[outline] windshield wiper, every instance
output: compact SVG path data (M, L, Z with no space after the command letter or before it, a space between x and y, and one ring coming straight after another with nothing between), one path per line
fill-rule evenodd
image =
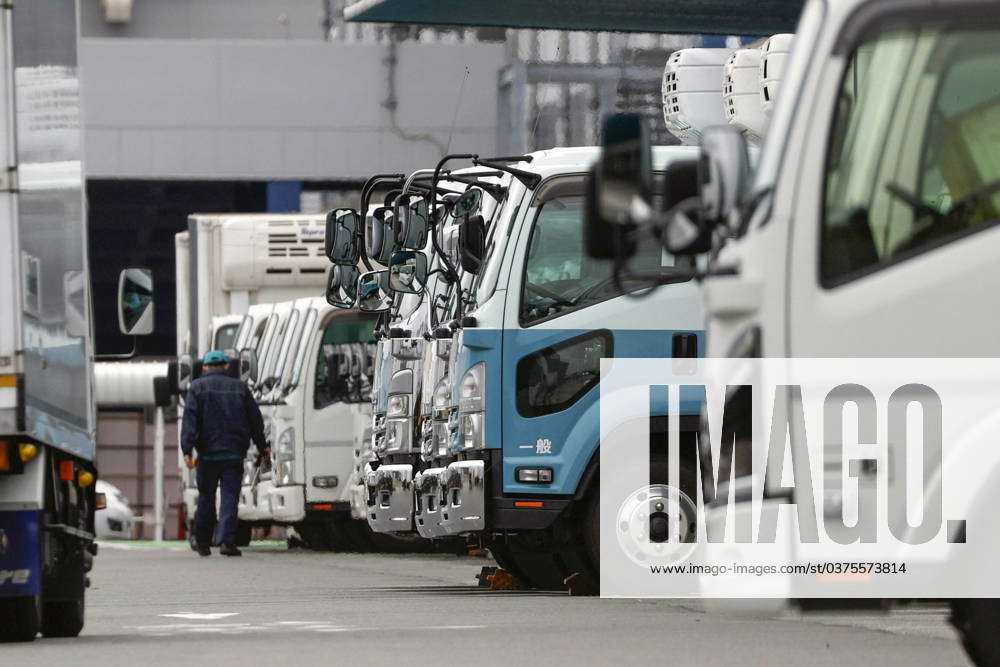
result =
M526 291L533 292L538 295L551 300L560 305L569 306L574 306L576 302L567 299L555 292L530 282L526 282L525 287Z
M932 217L935 223L942 222L957 222L962 220L984 203L984 200L1000 192L1000 179L973 191L952 204L945 213L940 211L918 197L894 183L887 183L884 188L892 195L910 206L915 215Z

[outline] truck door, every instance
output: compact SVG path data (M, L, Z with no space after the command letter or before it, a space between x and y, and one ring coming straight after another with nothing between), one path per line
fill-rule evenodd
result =
M506 296L502 378L502 438L504 454L504 488L506 492L570 494L597 447L599 438L598 405L601 357L670 357L674 335L693 336L692 355L697 353L703 318L699 288L689 281L661 287L654 301L641 302L619 293L610 261L590 259L583 245L583 176L569 176L541 185L520 229ZM632 262L637 269L672 271L673 259L650 242ZM546 485L516 483L517 466L544 466L554 468L553 483Z
M354 438L352 405L370 400L358 390L361 379L350 375L364 371L355 356L360 343L373 340L374 320L367 317L361 319L358 312L331 312L322 323L309 353L312 373L305 376L311 388L306 393L304 428L306 467L307 500L314 503L317 499L332 500L347 498L348 480L354 465ZM309 481L316 475L337 475L338 487L321 491L310 486Z
M996 356L996 316L980 297L1000 287L1000 225L1000 142L995 131L1000 118L1000 21L990 27L962 28L900 28L875 34L854 48L848 60L830 60L809 133L812 145L829 149L802 151L800 186L793 227L789 283L789 351L793 357L899 357Z
M998 354L996 310L989 304L1000 283L1000 136L1000 22L993 19L968 28L952 23L914 25L873 32L863 30L864 41L849 48L847 59L831 59L823 76L807 135L812 145L828 149L803 151L796 170L801 176L791 234L788 317L789 352L792 357L993 357ZM893 473L907 457L894 448L886 453L889 485L907 477ZM823 487L841 482L841 460L823 467ZM874 480L877 470L872 466L846 488ZM986 449L976 459L985 470L993 464ZM945 462L948 466L948 448L961 446L959 439L945 439ZM810 451L811 461L823 460L820 451ZM843 500L845 511L854 501Z

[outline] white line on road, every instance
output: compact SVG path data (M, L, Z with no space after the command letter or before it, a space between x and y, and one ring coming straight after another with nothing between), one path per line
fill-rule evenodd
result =
M159 614L159 616L169 618L178 618L188 620L217 620L233 616L238 615L238 612L222 613L206 613L182 612L181 613Z

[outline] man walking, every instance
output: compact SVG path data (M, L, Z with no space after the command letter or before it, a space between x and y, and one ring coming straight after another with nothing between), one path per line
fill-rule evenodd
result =
M199 495L195 524L196 551L202 556L209 556L213 530L216 519L216 492L221 483L219 517L220 553L227 556L241 556L235 543L238 520L238 502L241 485L244 459L252 439L261 453L266 447L262 415L247 386L224 372L229 360L223 352L215 350L206 354L203 360L204 375L191 383L184 408L182 431L182 447L185 463L189 469L194 467L193 451L197 450L197 483Z

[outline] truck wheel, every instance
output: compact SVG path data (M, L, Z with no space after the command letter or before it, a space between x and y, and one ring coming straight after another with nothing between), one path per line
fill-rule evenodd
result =
M1000 598L969 598L952 601L952 621L961 636L965 650L975 665L982 667L992 666L1000 664L1000 639L997 634L997 629L1000 625Z
M249 545L252 539L253 528L251 524L243 521L239 521L236 534L236 545L240 547L245 547Z
M355 550L361 552L370 552L375 548L372 538L372 532L366 520L348 519L344 523L344 528Z
M296 531L299 535L305 548L312 550L325 551L333 550L332 537L324 524L311 522L304 522L295 525Z
M339 518L335 518L325 522L331 537L332 550L343 551L349 552L358 550L347 527L347 522Z
M512 556L515 562L529 584L538 589L550 591L558 591L565 590L564 579L568 576L554 554L546 553L517 553Z
M76 600L60 600L43 603L42 626L42 634L46 637L74 637L78 636L84 625L85 605L83 597Z
M507 546L499 543L494 543L489 546L489 551L495 561L500 568L509 572L522 581L526 581L527 579Z
M425 553L431 550L431 541L415 535L398 535L386 533L380 533L372 532L371 537L375 550L384 553Z
M40 601L39 596L26 596L23 597L0 598L0 642L29 642L34 640L40 629L41 622Z
M591 570L590 573L596 582L600 580L600 501L598 492L596 488L587 498L580 530ZM691 498L696 498L697 488L696 468L691 461L680 461L679 479L681 490ZM658 484L666 484L668 479L666 460L658 457L651 460L651 483ZM687 518L692 524L696 524L697 519L694 515ZM692 534L691 540L697 539L696 535Z

